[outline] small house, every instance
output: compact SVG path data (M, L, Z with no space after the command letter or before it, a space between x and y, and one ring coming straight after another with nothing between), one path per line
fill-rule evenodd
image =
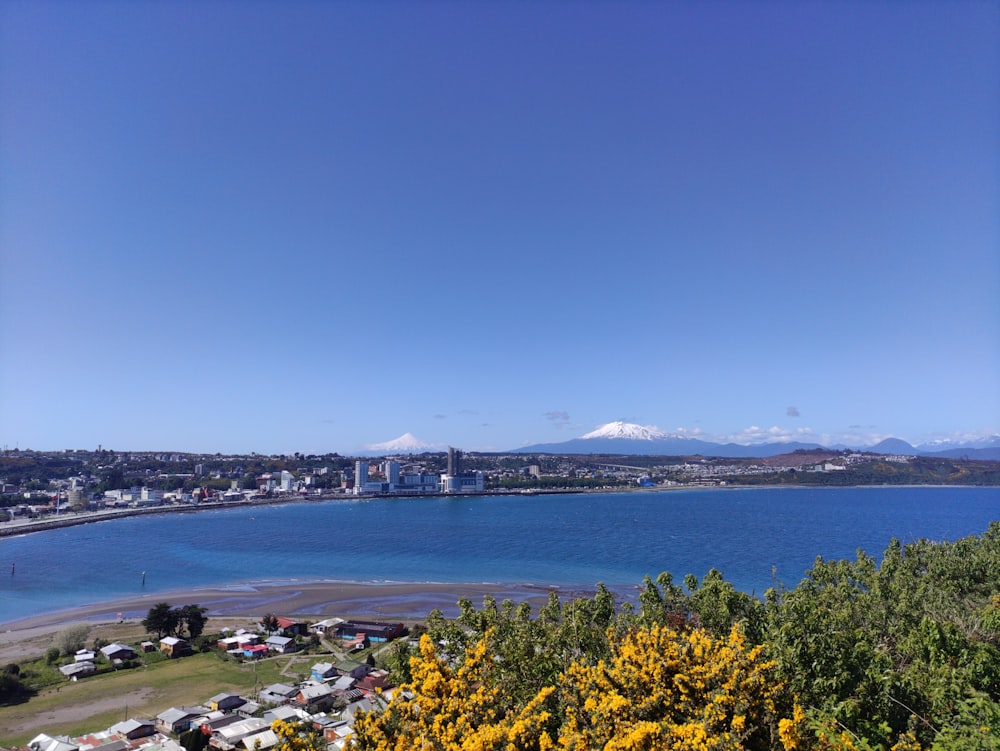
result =
M339 625L343 623L344 619L335 617L333 618L325 619L312 624L308 629L314 633L324 634L329 630L335 632Z
M30 740L27 747L32 751L78 751L79 746L71 741L67 736L51 736L43 733Z
M298 688L290 685L279 683L275 683L264 688L259 692L258 697L261 703L272 705L283 705L288 703L298 692Z
M353 688L357 682L354 678L348 675L338 675L334 681L330 685L335 692L341 693L349 691Z
M101 653L111 662L135 659L137 655L136 651L131 647L117 643L115 643L105 646L100 649Z
M338 717L324 716L320 715L313 718L313 725L314 729L322 733L324 739L328 744L340 741L352 732L352 727L344 720Z
M81 677L90 675L96 672L96 666L94 662L88 661L81 661L68 664L60 667L59 670L62 675L74 681Z
M248 718L255 716L260 712L261 706L258 702L251 700L247 700L241 706L235 707L233 711L237 714L243 717Z
M230 714L226 714L220 711L211 711L206 716L199 718L192 723L192 727L198 727L204 735L211 736L219 729L244 720L238 715Z
M191 653L191 648L190 643L186 640L178 637L168 636L160 640L160 651L172 658L183 656Z
M276 619L278 628L281 635L288 636L307 635L307 629L306 623L285 617L277 617Z
M321 682L331 678L337 677L339 674L333 664L328 662L321 662L313 665L311 669L311 677L314 681Z
M268 646L264 644L259 644L251 646L246 646L243 650L244 657L251 659L256 659L264 657L268 654Z
M209 743L211 747L222 749L230 749L240 743L243 739L269 729L268 723L261 718L252 718L248 719L235 716L238 721L234 723L218 728L213 732Z
M334 666L339 675L348 675L356 679L363 678L371 669L369 665L351 660L342 659L336 662Z
M385 642L403 636L406 630L403 623L388 623L373 621L362 621L346 621L337 626L337 637L343 639L347 638L352 639L363 632L372 642Z
M374 703L371 699L363 698L359 700L349 703L342 712L341 716L353 726L358 713L363 712L367 713L382 705Z
M286 722L296 723L310 716L301 709L286 705L282 705L270 709L263 713L263 718L270 723L279 720Z
M297 645L293 637L281 636L276 635L268 638L265 642L270 651L282 654L291 653L297 651Z
M157 716L156 721L156 726L159 731L177 735L190 729L194 720L207 714L209 710L204 707L182 708L172 707Z
M221 693L214 696L208 700L207 704L210 710L217 711L229 711L241 706L246 703L246 699L235 693Z
M326 683L310 683L302 685L292 704L305 708L309 713L314 713L327 710L331 707L334 701L335 697L331 688Z
M358 681L358 686L366 691L373 692L377 689L382 689L391 685L389 672L383 669L370 670L368 674Z
M247 751L265 751L278 745L279 740L275 732L268 727L253 734L247 736L240 740L239 745Z
M241 630L234 635L237 642L242 649L248 646L253 646L261 643L262 636L255 632Z
M108 729L110 734L115 735L128 740L135 740L152 735L156 732L155 724L153 721L132 718L125 720L114 725Z

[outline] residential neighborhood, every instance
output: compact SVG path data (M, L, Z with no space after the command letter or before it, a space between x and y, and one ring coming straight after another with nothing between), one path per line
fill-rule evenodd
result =
M40 721L37 734L29 741L24 751L184 751L191 748L208 748L220 751L266 751L279 743L274 724L279 721L313 729L331 751L342 749L358 714L376 709L392 698L394 690L388 670L375 667L375 654L399 638L409 643L408 631L402 623L329 618L313 623L286 617L264 618L256 629L225 629L207 647L221 658L248 664L309 651L285 667L291 677L284 681L260 685L251 693L220 692L211 696L192 696L189 704L166 707L155 716L126 718L106 728L96 728L75 737L47 733ZM145 655L154 654L158 660L184 661L195 652L189 640L167 635L157 643L144 641L133 646L113 642L95 650L81 649L58 670L69 682L100 681L103 673L117 669L143 669ZM350 659L358 647L367 651L367 658ZM308 669L307 675L296 680L295 676Z

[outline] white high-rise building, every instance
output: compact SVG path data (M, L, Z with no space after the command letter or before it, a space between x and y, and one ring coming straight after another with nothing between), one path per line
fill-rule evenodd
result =
M392 460L387 460L384 465L384 470L387 481L389 485L389 492L393 491L399 483L400 479L400 466L399 462Z
M369 468L369 462L365 460L358 460L355 464L354 491L355 496L363 493L368 482Z

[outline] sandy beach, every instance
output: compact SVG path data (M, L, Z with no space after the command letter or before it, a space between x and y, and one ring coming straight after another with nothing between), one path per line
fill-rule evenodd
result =
M508 598L515 602L529 602L535 612L547 600L550 591L556 591L562 599L592 596L593 590L569 590L532 584L404 583L369 584L368 583L291 583L247 585L239 588L206 588L154 594L94 604L0 624L0 657L12 657L18 643L56 631L70 623L89 622L94 624L141 620L155 603L167 602L174 606L197 604L207 608L208 618L226 621L244 617L258 617L270 613L316 620L331 616L391 620L409 623L423 620L432 609L438 608L447 616L457 615L457 600L466 596L479 608L484 594L492 594L499 603Z

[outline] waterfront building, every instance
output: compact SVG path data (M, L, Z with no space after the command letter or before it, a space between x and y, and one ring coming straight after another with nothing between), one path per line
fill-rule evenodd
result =
M366 460L359 460L355 462L354 485L354 494L359 495L365 492L365 487L368 483L369 467L369 462Z
M384 473L389 486L389 491L393 492L400 481L400 466L399 462L393 460L389 460L384 463Z
M461 474L461 464L462 452L459 450L449 446L448 451L447 475L452 476L457 476Z
M481 471L469 472L461 472L462 451L449 446L448 453L448 466L446 474L441 475L439 487L440 492L449 494L454 493L480 493L484 491L484 475Z
M439 491L440 479L438 475L422 473L423 472L409 472L400 474L399 481L395 488L395 492L408 494L419 493L434 493Z
M479 471L469 472L457 476L447 475L442 475L440 479L440 492L449 494L458 493L464 493L468 494L484 492L485 481L483 473Z

